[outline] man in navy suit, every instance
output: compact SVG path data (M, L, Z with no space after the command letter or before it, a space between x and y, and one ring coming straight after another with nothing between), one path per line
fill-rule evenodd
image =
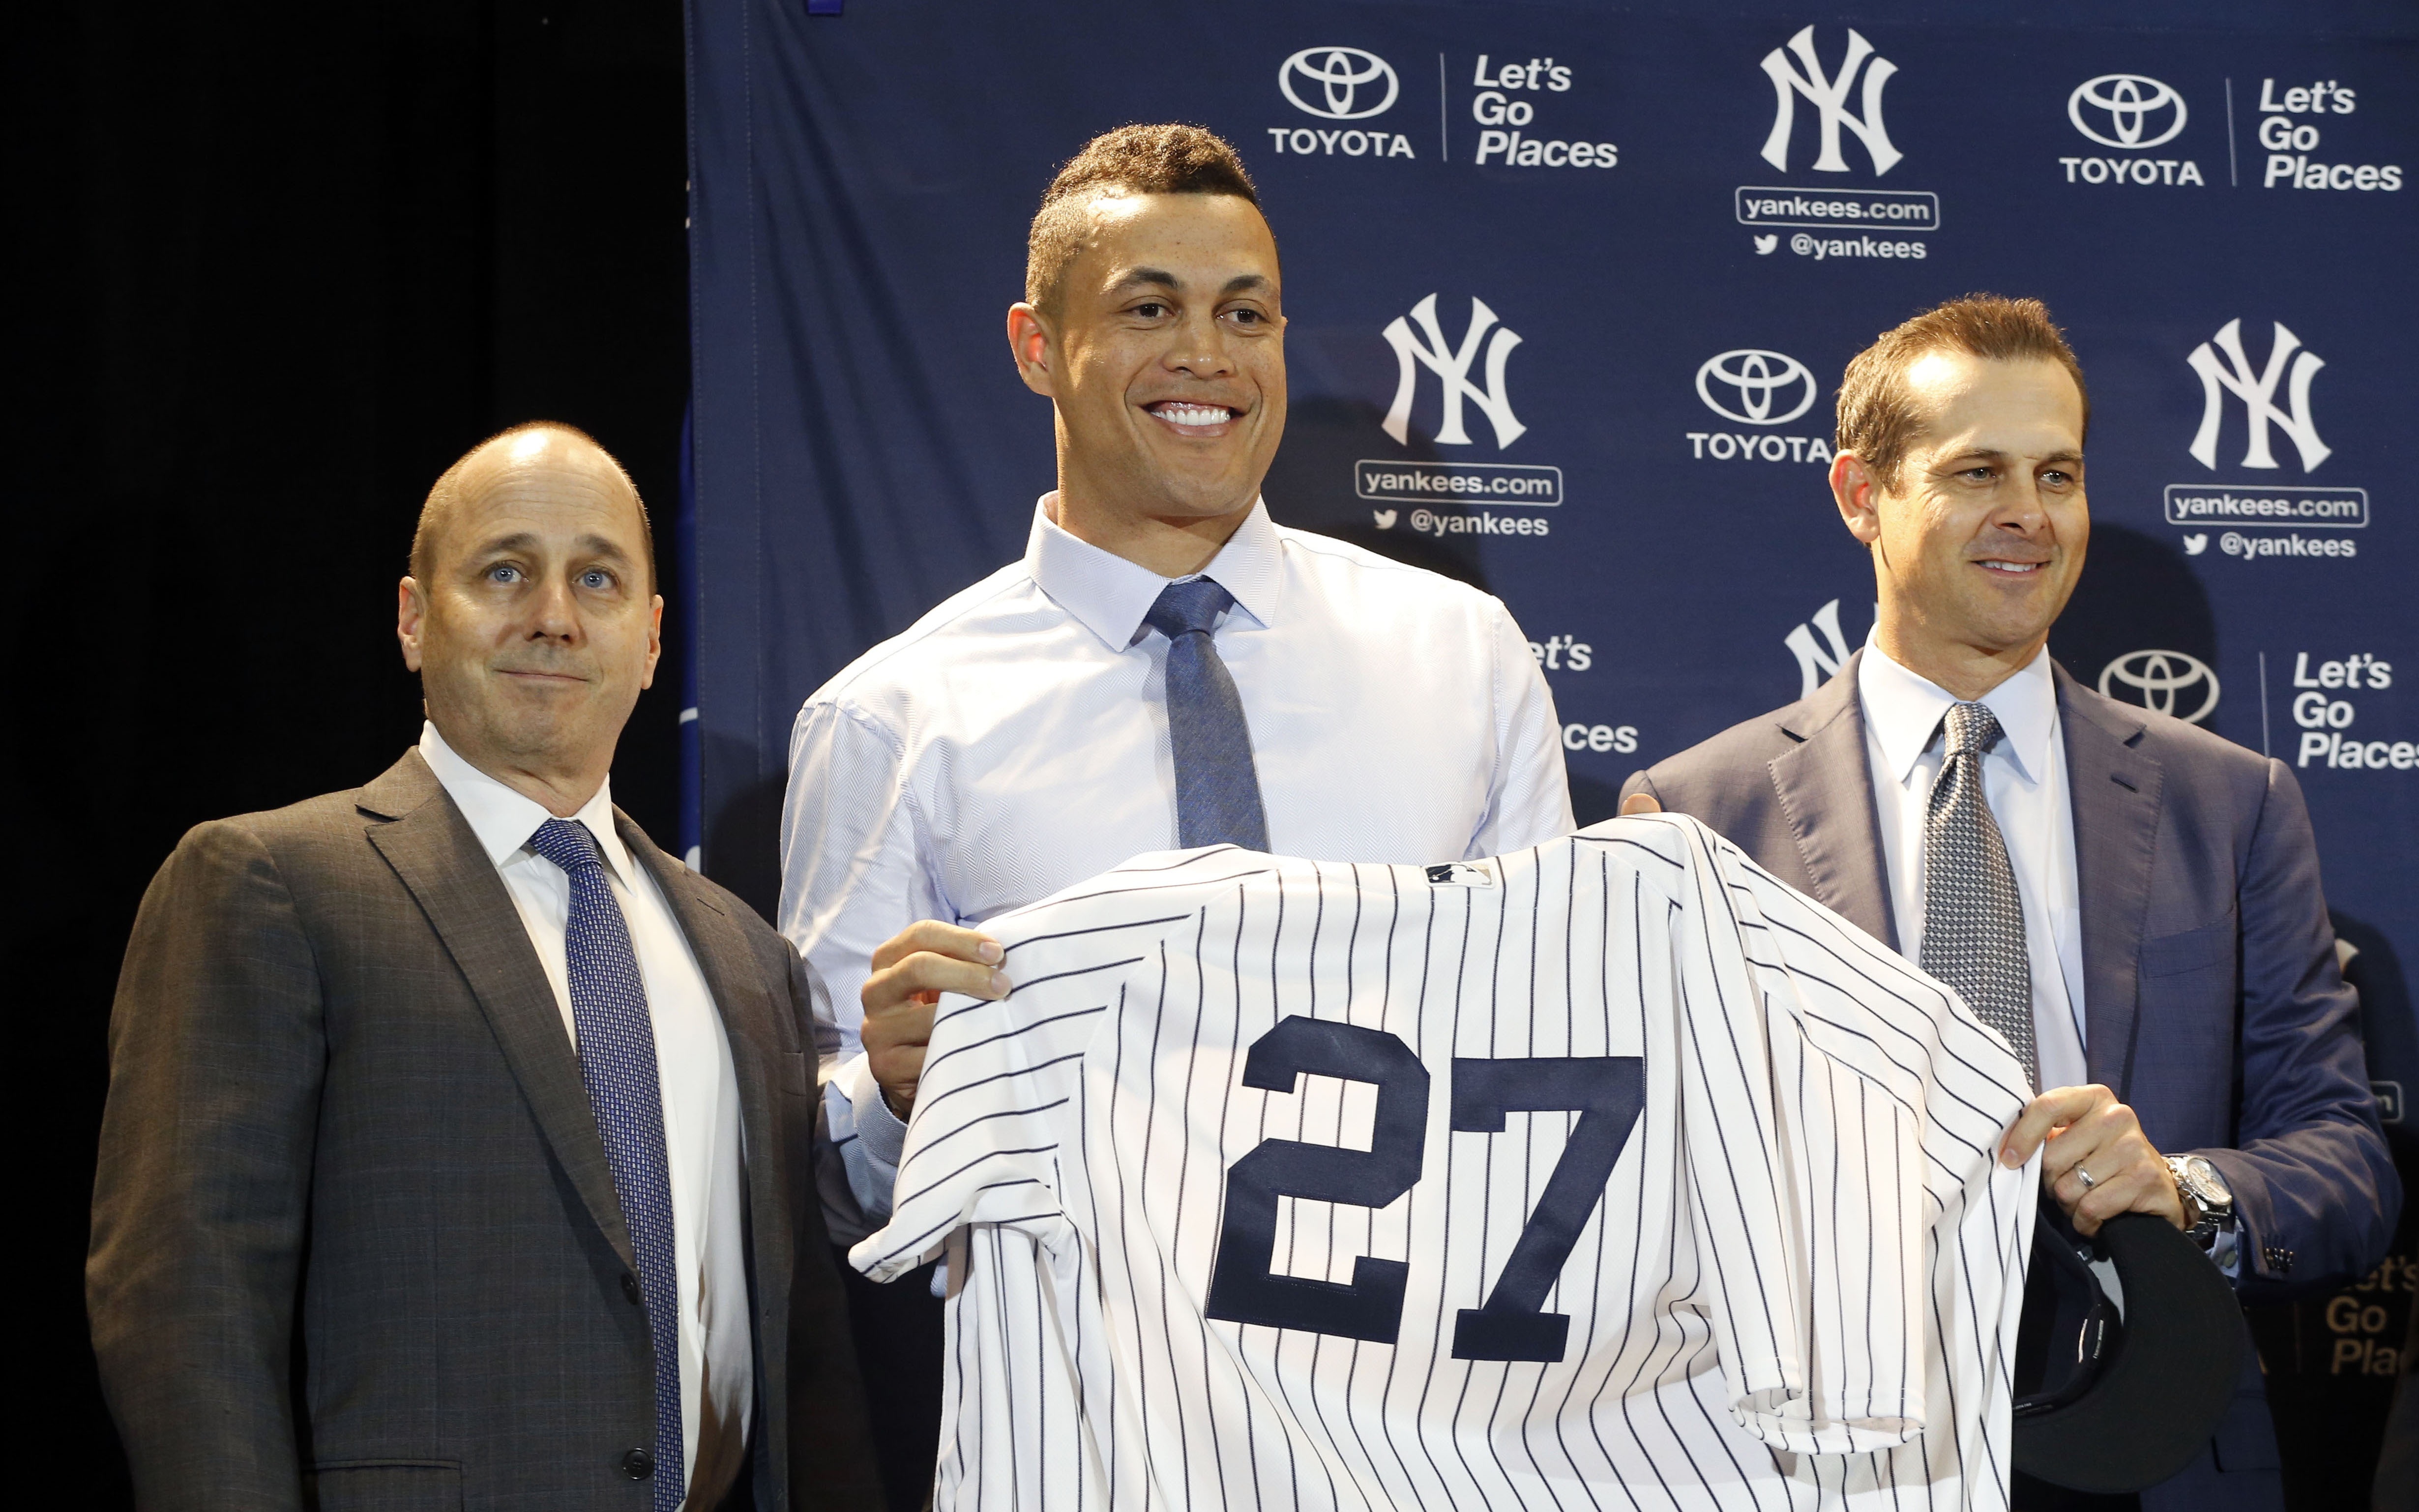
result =
M2050 659L2046 640L2081 572L2089 528L2082 458L2089 405L2076 359L2039 302L1978 296L1944 304L1887 333L1851 363L1841 389L1832 491L1846 527L1872 552L1879 611L1869 643L1815 694L1632 775L1624 811L1663 807L1705 820L1780 876L1955 985L2035 1063L2038 1094L2008 1136L2001 1156L2014 1166L2045 1142L2043 1184L2085 1234L2120 1212L2156 1213L2192 1233L2249 1301L2360 1276L2386 1248L2401 1195L2368 1087L2351 993L2339 976L2306 806L2288 769L2186 724L2095 695ZM2248 1350L2241 1394L2211 1445L2191 1468L2141 1495L2146 1510L2281 1507L2275 1444L2256 1360Z

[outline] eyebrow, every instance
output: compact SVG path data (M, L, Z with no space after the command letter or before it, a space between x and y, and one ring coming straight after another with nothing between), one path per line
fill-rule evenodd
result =
M487 557L501 553L532 551L540 545L539 538L532 532L519 531L483 542L473 556ZM579 536L576 545L586 555L617 562L626 562L632 559L626 550L608 538L592 533Z
M1998 449L1985 448L1971 448L1948 454L1944 461L1960 461L1971 458L1985 459L1995 462L2006 462L2013 459L2013 454ZM2042 456L2039 461L2043 465L2066 462L2082 462L2084 455L2081 451L2065 449Z
M1148 285L1178 291L1183 287L1181 280L1170 271L1154 267L1138 267L1128 271L1112 288L1120 291L1135 285ZM1221 291L1222 296L1232 296L1239 293L1271 286L1271 281L1264 275L1247 272L1229 279Z

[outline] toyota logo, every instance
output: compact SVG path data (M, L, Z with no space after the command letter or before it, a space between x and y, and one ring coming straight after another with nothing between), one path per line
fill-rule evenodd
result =
M2117 684L2137 691L2141 707L2197 724L2217 707L2220 695L2219 680L2211 668L2190 654L2165 649L2143 649L2122 655L2106 665L2099 677L2099 691L2104 695L2118 698ZM2180 695L2206 686L2197 707L2186 714L2178 708Z
M1339 120L1362 119L1382 114L1395 101L1400 88L1395 72L1386 61L1368 52L1350 47L1324 46L1302 49L1287 59L1280 69L1279 83L1284 96L1298 108L1318 117ZM1316 105L1296 91L1297 78L1319 90ZM1359 109L1364 93L1375 94L1382 81L1382 99Z
M1812 406L1820 391L1811 372L1795 359L1780 352L1758 349L1738 349L1719 354L1700 366L1695 378L1696 390L1707 407L1733 421L1763 425L1780 424L1799 418ZM1718 383L1737 390L1739 408L1732 408L1716 399L1708 383ZM1784 413L1775 411L1785 392L1801 384L1804 391Z
M2183 97L2165 83L2140 74L2116 73L2092 78L2072 91L2067 111L2072 124L2086 137L2103 145L2126 149L2150 148L2171 141L2184 130L2188 114ZM2084 113L2086 105L2105 114L2114 135L2105 134L2088 124ZM2174 116L2164 131L2154 136L2145 136L2152 115L2170 109Z

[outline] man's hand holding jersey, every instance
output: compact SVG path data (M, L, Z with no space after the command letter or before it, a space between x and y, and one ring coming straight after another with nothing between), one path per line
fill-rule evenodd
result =
M997 968L1004 958L1003 948L987 935L934 920L918 921L880 946L871 956L872 972L859 993L864 1015L861 1035L871 1073L892 1112L903 1121L912 1109L940 996L948 991L996 1001L1011 988L1009 977Z
M2107 1086L2094 1085L2051 1089L2034 1097L2003 1141L2001 1160L2012 1169L2045 1145L2042 1181L2084 1236L2095 1233L2103 1222L2128 1211L2156 1214L2186 1230L2194 1226L2168 1164L2144 1135L2134 1109L2119 1101Z

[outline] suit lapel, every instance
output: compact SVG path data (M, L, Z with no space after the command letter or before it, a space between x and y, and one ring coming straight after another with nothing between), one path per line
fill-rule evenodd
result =
M616 810L616 821L625 847L653 875L701 969L731 1045L741 1111L750 1221L759 1231L778 1231L790 1195L780 1190L779 1142L783 1136L772 1104L776 1094L766 1056L785 1048L771 1002L746 939L721 902L685 867L657 848L639 828Z
M1784 732L1798 743L1767 765L1771 779L1796 842L1815 899L1894 950L1899 949L1889 887L1883 859L1857 686L1860 649L1827 684L1778 717Z
M2149 903L2163 787L2163 767L2137 746L2147 725L2122 705L2092 694L2058 666L2056 675L2073 825L2084 965L2088 1069L2093 1079L2115 1090L2120 1101L2127 1101L2138 1002L2138 962Z
M468 823L415 750L362 792L358 806L377 819L367 836L409 890L470 985L535 1118L577 1191L625 1265L636 1272L636 1261L576 1053L563 1027L559 1005L506 887Z

